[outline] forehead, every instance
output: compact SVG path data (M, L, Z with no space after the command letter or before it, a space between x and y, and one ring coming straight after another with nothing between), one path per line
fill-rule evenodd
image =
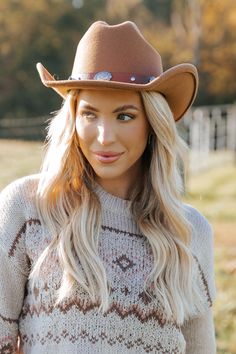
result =
M129 90L109 89L95 90L91 89L88 89L84 90L80 90L78 96L78 103L83 101L96 105L103 104L104 102L115 105L118 104L133 104L141 107L142 105L141 94L140 96L139 92Z

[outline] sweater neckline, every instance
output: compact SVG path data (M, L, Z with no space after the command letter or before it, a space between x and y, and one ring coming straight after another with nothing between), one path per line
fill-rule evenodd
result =
M123 199L112 194L103 189L100 185L96 183L95 187L95 191L96 193L99 198L101 205L102 208L110 211L114 213L119 214L125 215L129 217L132 217L131 212L131 201L129 200Z

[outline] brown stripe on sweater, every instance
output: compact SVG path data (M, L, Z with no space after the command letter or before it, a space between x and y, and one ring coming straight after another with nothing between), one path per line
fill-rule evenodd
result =
M32 224L37 225L41 225L41 224L40 220L36 219L30 219L24 222L24 223L17 234L12 244L8 253L9 258L10 257L13 257L16 250L17 245L19 242L21 238L26 231L27 225L29 225L31 226Z
M193 257L196 261L198 268L201 278L202 281L206 292L207 298L207 300L210 306L212 306L213 303L211 298L209 289L208 284L203 271L197 257L194 254Z
M88 340L90 343L95 344L101 340L107 342L111 347L119 343L124 345L127 349L136 348L141 348L147 353L153 352L156 353L167 353L161 344L157 339L154 345L146 344L145 343L142 338L137 337L133 336L124 336L124 334L119 334L115 336L108 335L105 331L101 331L98 335L94 335L87 331L88 330L83 329L75 335L72 335L68 330L64 329L61 333L55 335L49 330L46 335L42 336L38 333L33 334L35 335L22 334L21 338L23 343L27 343L28 345L32 346L39 342L43 345L45 343L49 340L57 344L61 342L65 338L72 343L76 343L80 338ZM177 347L172 349L171 354L179 354L180 352ZM112 353L112 347L111 350Z
M141 234L133 233L115 228L104 225L101 226L101 227L103 231L109 230L107 231L113 232L117 234L121 234L131 236L129 237L134 237L143 238L143 235Z
M135 316L141 323L145 323L153 319L154 320L158 322L158 324L162 329L167 323L171 323L171 325L177 328L180 328L175 323L171 321L167 321L162 313L156 309L152 309L143 311L137 304L129 306L128 308L124 308L120 305L118 303L114 302L109 309L105 314L104 316L106 316L111 313L114 312L122 319L123 319L129 316Z
M0 318L5 322L7 322L11 324L14 323L18 323L18 319L14 319L8 318L0 314Z
M167 321L162 313L155 308L149 310L145 309L145 311L136 304L125 308L115 302L113 302L108 310L104 314L105 317L111 313L115 313L122 320L130 316L136 317L141 323L145 323L151 320L155 320L162 329L167 323L169 323L176 328L180 328L172 321ZM32 305L27 304L22 310L21 317L24 318L28 315L32 318L34 316L38 316L42 313L49 315L54 311L58 310L65 315L68 312L74 307L81 311L84 315L95 308L98 308L99 304L98 302L96 303L86 301L86 303L78 299L78 300L69 301L65 303L62 303L56 306L52 305L47 307L42 304L38 306Z

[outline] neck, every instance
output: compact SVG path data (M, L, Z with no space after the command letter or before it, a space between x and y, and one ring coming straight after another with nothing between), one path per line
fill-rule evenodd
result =
M138 187L141 183L141 176L137 177L137 176L131 181L130 181L124 178L122 179L111 179L113 180L107 179L102 179L98 177L97 179L97 183L108 193L125 200L129 200L131 199L134 188Z
M124 185L122 185L121 187L120 182L113 180L112 181L108 180L100 179L98 177L97 181L98 183L106 192L122 199L128 200L129 199L129 195L128 186L124 187Z

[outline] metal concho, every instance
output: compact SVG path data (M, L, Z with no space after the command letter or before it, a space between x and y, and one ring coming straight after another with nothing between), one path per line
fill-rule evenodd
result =
M95 74L93 79L96 80L105 80L110 81L112 78L112 74L110 72L106 71L102 71L100 72L99 72Z

